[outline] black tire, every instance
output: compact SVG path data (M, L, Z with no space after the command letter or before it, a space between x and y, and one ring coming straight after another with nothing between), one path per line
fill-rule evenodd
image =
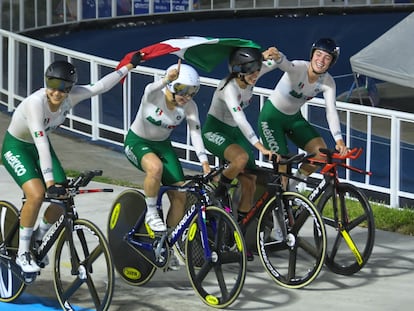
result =
M17 276L13 271L12 266L14 262L18 247L19 240L18 239L19 213L16 207L12 204L6 201L0 201L0 218L3 223L0 224L0 228L4 229L4 231L0 231L0 253L2 257L0 259L0 278L1 282L0 299L1 302L11 302L17 299L23 292L26 286L22 278ZM12 262L5 257L9 257L14 261ZM8 241L5 245L5 241Z
M124 281L129 284L135 286L141 286L148 282L154 274L157 268L151 263L139 252L124 239L127 234L134 226L140 216L144 217L146 210L146 205L144 195L136 189L127 189L120 194L114 201L109 215L108 228L108 238L109 246L112 252L115 269ZM139 234L142 239L149 236L144 226L135 234Z
M112 300L115 280L114 275L113 263L107 240L104 235L94 224L87 220L83 219L78 219L74 221L72 234L74 243L75 254L71 254L70 248L66 238L66 229L63 229L58 238L56 246L54 264L54 282L56 294L62 309L66 311L69 305L96 310L108 310ZM75 260L73 264L71 258Z
M219 308L225 308L234 302L239 295L244 285L246 274L246 249L242 233L238 225L234 220L232 216L219 207L212 206L208 206L205 212L206 218L205 220L207 232L208 244L212 253L209 260L204 254L204 251L201 245L203 220L197 214L189 225L189 230L188 237L186 241L186 265L188 274L195 292L199 295L203 302L212 307ZM200 258L200 249L203 250L203 257Z
M323 221L316 207L305 197L299 193L291 192L286 192L281 195L285 209L285 220L287 231L287 238L284 240L277 240L271 233L273 226L273 212L276 208L276 199L272 198L266 205L260 214L257 227L257 249L264 268L274 281L279 285L288 288L301 288L311 283L318 275L323 266L326 253L326 247L327 239Z
M337 274L346 275L351 275L361 270L367 262L372 252L375 238L375 223L373 213L370 204L368 200L362 191L351 184L345 183L339 183L337 201L339 205L337 210L340 223L334 220L333 201L332 192L326 191L318 202L318 207L324 220L328 238L326 264L330 270Z

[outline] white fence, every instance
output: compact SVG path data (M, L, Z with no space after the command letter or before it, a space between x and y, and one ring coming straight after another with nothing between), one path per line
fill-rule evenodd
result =
M358 162L359 167L370 172L380 157L381 167L390 167L384 172L385 185L378 185L368 176L361 178L355 178L348 173L344 177L362 188L379 192L388 195L391 206L399 206L401 198L414 199L414 194L402 191L401 180L402 172L408 169L401 166L402 150L406 149L405 140L411 137L414 127L414 114L338 102L337 104L348 146L362 146L365 151L364 163ZM82 68L82 77L87 83L96 81L117 66L116 62L54 46L0 29L0 107L10 112L27 96L35 89L43 86L44 68L54 59L67 59L74 63L78 68ZM139 66L128 75L125 83L117 86L107 93L92 98L89 105L80 105L69 115L63 128L89 137L93 140L100 140L120 146L134 116L133 105L137 90L143 87L143 81L150 81L162 75L162 70ZM326 133L326 126L318 124L321 114L324 116L322 100L315 98L303 108L304 116ZM187 136L184 141L174 141L174 146L181 151L180 156L184 162L196 164L193 149L189 143L191 139ZM256 87L254 93L261 106L271 90ZM219 80L201 77L202 90L215 88ZM118 116L108 116L105 112L105 108L115 104ZM380 153L376 148L378 142L384 147ZM80 106L82 110L76 110ZM258 157L260 164L262 159Z

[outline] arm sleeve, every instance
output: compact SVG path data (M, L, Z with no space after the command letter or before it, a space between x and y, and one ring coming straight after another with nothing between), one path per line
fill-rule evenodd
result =
M332 77L328 77L326 85L326 89L323 93L326 105L326 118L332 135L335 141L343 139L341 131L339 118L338 113L336 107L336 88L335 83Z
M191 142L195 149L198 158L200 162L207 162L208 160L207 156L203 142L201 132L201 126L199 118L198 109L194 101L187 103L186 112L186 117L190 132Z
M166 84L163 78L160 79L148 84L145 88L142 102L145 103L150 102L154 102L159 90L163 89L166 85Z
M71 93L70 93L72 97L73 101L73 106L80 102L95 95L101 94L107 92L120 82L122 78L124 78L129 72L128 68L125 66L117 70L110 73L106 75L95 83L92 83L88 85L76 85Z
M252 127L248 121L245 114L243 110L240 106L240 104L237 99L238 97L235 93L238 93L229 85L223 89L223 94L222 94L228 109L231 113L234 120L241 131L248 141L254 146L259 140Z
M274 60L268 60L263 62L264 66L262 66L262 71L268 72L276 68L278 68L283 71L286 72L292 71L295 67L293 62L289 61L285 55L281 52L279 51L281 57L278 61ZM265 67L265 69L263 69L263 67Z
M27 123L35 145L39 155L39 159L41 171L45 182L53 180L53 169L52 158L50 148L50 144L43 123L42 111L43 111L41 102L35 101L31 105L27 105L28 109L27 118Z

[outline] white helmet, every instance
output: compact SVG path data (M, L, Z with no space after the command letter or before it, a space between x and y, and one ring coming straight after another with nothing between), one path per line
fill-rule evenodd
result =
M200 80L199 76L197 72L194 68L190 66L185 64L181 64L180 68L179 77L175 80L168 84L167 83L167 88L174 94L185 96L188 95L192 97L198 93L200 86ZM177 68L177 64L174 64L167 69L166 74L171 70Z

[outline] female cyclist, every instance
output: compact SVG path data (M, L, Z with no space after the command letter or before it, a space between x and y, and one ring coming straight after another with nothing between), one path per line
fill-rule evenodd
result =
M336 85L332 76L327 72L337 61L339 54L339 49L333 39L323 38L316 41L312 46L310 52L310 61L299 60L289 61L281 52L276 60L279 68L285 72L265 103L259 115L259 132L264 145L271 150L283 155L288 153L287 137L291 140L295 145L309 153L314 153L319 156L319 148L326 148L326 144L318 132L302 115L300 110L303 105L319 93L323 93L326 106L326 116L331 133L336 143L336 149L343 155L347 152L347 148L342 137L339 119L336 107ZM303 178L313 173L318 167L304 163L296 173ZM296 186L296 181L291 180L290 187Z
M262 53L258 48L236 48L231 54L229 60L229 68L230 74L220 82L214 93L206 121L202 129L204 143L206 147L212 154L229 163L228 167L224 170L220 178L219 184L215 191L215 196L222 199L224 205L228 204L227 193L233 179L237 177L241 185L241 197L238 206L239 219L243 218L246 213L251 209L255 191L256 177L251 174L243 173L244 168L255 168L255 156L252 149L252 145L264 155L271 157L272 151L263 146L246 117L244 110L251 104L253 88L260 77L264 74L276 68L275 63L266 61L278 57L276 48L270 48Z
M141 171L145 172L144 185L144 191L147 208L145 222L154 231L166 231L167 227L157 211L156 203L160 184L173 185L180 185L184 183L183 169L170 141L171 132L186 119L189 126L192 144L194 145L196 153L202 165L203 172L208 173L210 169L207 157L201 136L201 130L197 105L193 99L200 87L199 75L190 65L182 64L179 59L178 64L172 65L167 69L165 77L146 86L137 115L129 130L124 143L124 152L130 162ZM168 196L171 204L166 220L168 227L174 227L184 215L184 211L186 196L185 192L169 191ZM177 259L173 255L170 264L170 268L176 271L179 267Z
M72 108L82 101L93 96L106 92L116 85L129 71L140 63L141 55L136 52L129 64L107 75L97 82L89 85L76 85L78 77L76 69L72 64L65 61L56 61L49 65L45 73L45 81L46 87L38 90L23 100L15 110L3 142L2 151L2 161L6 169L16 182L23 190L26 200L22 208L20 218L19 245L16 262L25 273L39 272L40 268L37 263L33 261L29 249L35 223L46 192L48 196L53 196L57 197L65 194L65 188L58 184L66 183L66 175L48 139L48 133L63 123L67 115ZM46 210L34 240L41 240L44 234L57 219L61 213L60 208L56 205L51 204ZM44 258L43 264L47 264L48 260Z

